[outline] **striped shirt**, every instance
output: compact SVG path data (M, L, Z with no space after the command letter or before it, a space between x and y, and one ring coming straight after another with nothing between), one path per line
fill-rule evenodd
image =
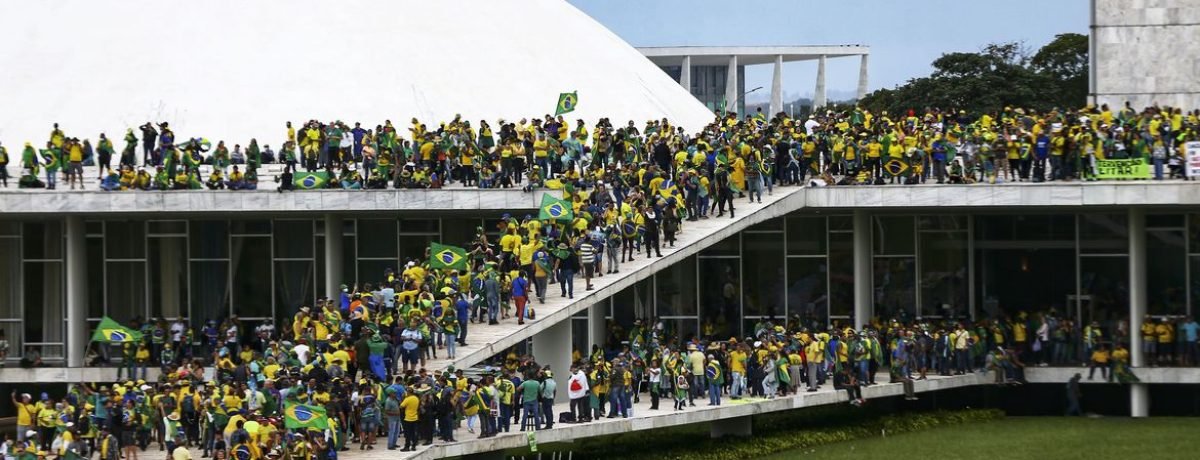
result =
M593 245L589 243L585 242L580 245L579 250L579 256L582 261L590 261L594 259L595 255L595 249Z

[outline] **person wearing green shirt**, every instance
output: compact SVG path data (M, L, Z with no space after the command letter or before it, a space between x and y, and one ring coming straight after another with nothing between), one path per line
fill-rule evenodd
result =
M6 169L9 162L8 154L6 148L0 145L0 183L3 187L7 188L7 184L8 174Z
M542 426L542 415L539 411L539 396L541 389L541 383L531 376L528 376L521 384L519 394L520 394L523 411L523 418L530 421L530 416L535 422L534 428ZM551 414L545 414L548 418Z

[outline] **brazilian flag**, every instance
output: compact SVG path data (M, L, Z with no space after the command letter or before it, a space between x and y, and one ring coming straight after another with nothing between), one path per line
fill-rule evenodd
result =
M555 114L556 116L574 111L578 101L577 92L574 91L569 93L560 93Z
M550 220L570 222L574 220L572 204L569 201L557 199L549 194L543 194L539 215L539 220Z
M322 171L316 172L295 172L293 178L293 184L296 189L306 190L321 189L325 188L329 180L328 172Z
M323 407L313 405L297 404L287 405L284 412L286 429L307 429L312 428L324 430L329 428L329 420Z
M435 269L442 269L467 270L467 251L460 247L431 243L430 250L430 268Z
M883 170L891 177L898 177L906 175L910 167L909 167L908 163L901 159L897 158L892 158L883 165Z
M93 342L104 343L122 343L137 342L142 339L142 335L139 331L123 326L105 315L94 332L91 339Z

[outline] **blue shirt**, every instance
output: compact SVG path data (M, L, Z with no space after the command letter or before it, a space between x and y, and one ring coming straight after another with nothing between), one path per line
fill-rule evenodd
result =
M1039 136L1036 140L1034 151L1037 158L1042 159L1046 158L1048 154L1049 142L1049 138L1043 134Z
M1198 338L1198 333L1200 333L1200 324L1194 321L1191 321L1178 328L1185 333L1186 341L1189 342L1196 342Z
M469 317L470 303L464 299L460 298L455 305L458 318L461 323L465 323Z
M518 277L517 279L513 280L512 285L511 292L512 296L517 297L522 297L527 296L528 280L522 277Z

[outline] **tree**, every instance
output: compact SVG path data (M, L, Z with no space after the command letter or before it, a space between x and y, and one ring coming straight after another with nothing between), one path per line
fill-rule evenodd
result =
M1030 63L1034 70L1052 79L1057 83L1059 99L1065 104L1083 104L1087 97L1089 76L1088 36L1074 33L1058 34L1055 39L1040 49L1032 58Z
M990 44L977 53L946 53L933 62L934 71L930 76L914 78L894 89L882 89L865 96L859 104L868 109L896 114L912 109L920 112L926 108L937 108L944 111L963 110L976 115L986 112L995 112L1007 106L1028 108L1042 111L1057 107L1063 108L1079 106L1086 102L1087 38L1076 34L1063 34L1031 57L1020 43ZM1077 44L1081 39L1083 44L1081 51ZM1076 86L1082 80L1082 91Z

